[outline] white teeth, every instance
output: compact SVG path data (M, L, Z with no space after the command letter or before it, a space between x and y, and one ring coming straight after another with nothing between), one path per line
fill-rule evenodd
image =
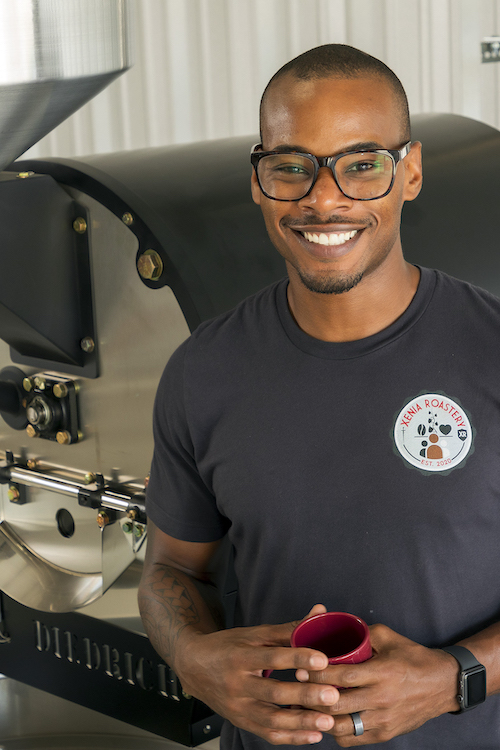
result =
M343 244L354 237L357 234L358 230L352 230L354 231L342 233L319 233L321 234L306 232L302 232L304 238L310 242L325 245L336 246Z

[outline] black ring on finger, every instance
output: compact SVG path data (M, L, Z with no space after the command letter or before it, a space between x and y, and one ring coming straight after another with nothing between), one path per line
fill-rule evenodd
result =
M359 736L363 735L364 731L364 725L359 713L355 712L350 714L353 721L354 727L354 736Z

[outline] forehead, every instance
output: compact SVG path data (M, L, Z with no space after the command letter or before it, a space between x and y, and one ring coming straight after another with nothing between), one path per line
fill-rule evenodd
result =
M262 113L261 127L264 149L271 150L284 145L297 147L322 157L348 150L360 143L372 143L385 148L394 148L401 145L402 131L396 96L391 87L385 80L373 77L365 78L328 78L303 81L290 76L285 76L274 83L267 93Z

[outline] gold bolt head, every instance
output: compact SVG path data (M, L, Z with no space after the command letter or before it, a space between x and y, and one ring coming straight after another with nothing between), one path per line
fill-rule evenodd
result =
M36 388L43 391L46 387L46 379L40 376L36 376L34 379L34 384Z
M35 428L31 424L26 427L26 432L29 437L33 438L37 437L37 432Z
M36 459L28 459L27 464L27 468L31 470L35 470L37 467L37 463Z
M97 525L101 528L103 528L110 523L110 520L108 515L104 510L100 510L97 515Z
M33 389L34 385L34 382L32 378L28 377L27 377L23 379L23 387L25 391L29 392Z
M18 488L12 485L10 485L7 493L9 501L13 502L17 502L19 500L20 494Z
M123 528L124 533L129 534L133 532L133 524L129 522L125 522L127 523L124 523L122 528Z
M82 234L86 232L87 228L87 223L83 217L79 217L74 220L73 224L73 228L76 233Z
M134 221L134 219L131 213L127 212L123 214L122 219L123 223L128 226L132 225Z
M85 474L84 479L84 483L87 485L95 482L96 481L96 477L95 473L89 472Z
M30 177L34 175L35 173L32 171L24 171L26 172L21 172L17 174L17 177L21 179L25 179Z
M137 268L141 277L146 280L156 281L160 278L163 272L163 262L159 254L153 250L147 250L141 255L140 255L137 261Z
M64 383L56 383L53 388L53 392L55 397L59 399L61 399L67 396L68 394L68 388L66 384Z
M129 519L134 520L137 518L137 513L136 509L132 508L127 511L126 514Z
M56 432L56 441L61 445L66 445L71 443L71 436L69 432L65 430L61 431Z
M134 532L135 537L139 538L143 536L144 532L144 527L140 525L135 525Z

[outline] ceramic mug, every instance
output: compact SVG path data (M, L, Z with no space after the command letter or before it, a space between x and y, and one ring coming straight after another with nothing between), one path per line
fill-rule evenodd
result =
M301 622L294 630L291 637L291 647L305 647L317 650L328 656L329 665L362 663L372 657L372 652L368 626L360 617L344 612L329 612L316 615Z
M291 637L291 647L305 647L317 650L325 654L330 665L361 663L371 658L372 651L368 626L360 617L344 612L328 612L313 616L301 622L294 630ZM273 670L263 670L263 677L269 677Z

